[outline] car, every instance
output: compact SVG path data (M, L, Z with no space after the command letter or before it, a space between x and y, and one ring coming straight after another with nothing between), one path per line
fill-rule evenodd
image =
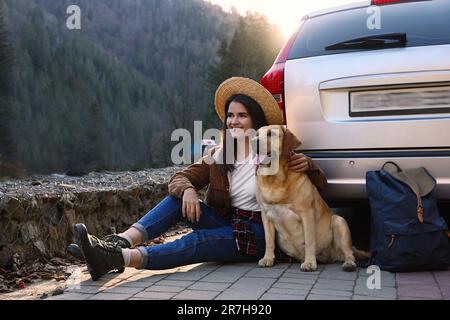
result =
M260 81L274 96L283 112L285 124L303 143L299 151L316 160L327 176L329 184L322 196L329 202L348 202L367 199L365 184L366 172L379 169L386 161L395 161L401 168L424 167L438 180L434 195L440 201L450 199L450 1L446 0L371 0L328 9L306 15L302 18L298 28L281 49L273 65Z

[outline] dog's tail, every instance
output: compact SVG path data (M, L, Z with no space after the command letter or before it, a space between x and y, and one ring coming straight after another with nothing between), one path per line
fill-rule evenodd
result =
M370 252L365 251L357 249L355 246L352 247L354 255L357 261L358 260L363 260L370 259L372 255Z

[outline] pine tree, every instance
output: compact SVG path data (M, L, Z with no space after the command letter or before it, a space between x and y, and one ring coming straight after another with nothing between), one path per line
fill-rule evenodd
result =
M0 175L8 175L15 174L13 165L14 163L15 148L11 130L11 123L13 123L13 116L11 96L12 86L12 66L14 59L12 48L8 41L8 35L4 21L2 12L0 6Z
M208 72L207 83L209 112L205 115L204 120L210 127L219 127L220 123L214 109L214 94L219 84L231 76L240 76L250 78L258 81L271 66L281 45L282 37L278 29L271 25L265 16L261 16L257 14L247 14L247 17L240 17L234 35L229 43L223 38L217 52L218 61L208 67Z

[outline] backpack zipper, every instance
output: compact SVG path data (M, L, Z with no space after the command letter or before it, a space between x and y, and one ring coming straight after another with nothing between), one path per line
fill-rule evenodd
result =
M393 244L396 236L395 235L391 235L391 239L388 245L388 248L390 248Z

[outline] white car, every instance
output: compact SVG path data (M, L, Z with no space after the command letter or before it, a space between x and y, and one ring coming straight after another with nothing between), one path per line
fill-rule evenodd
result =
M315 159L326 174L329 184L324 194L325 199L340 201L366 199L365 178L366 171L379 169L387 161L394 161L404 168L423 166L437 179L435 197L441 200L450 200L450 0L411 1L399 0L374 0L366 1L309 14L302 19L298 29L281 50L273 66L260 81L274 95L283 111L287 127L297 135L303 143L301 152Z

